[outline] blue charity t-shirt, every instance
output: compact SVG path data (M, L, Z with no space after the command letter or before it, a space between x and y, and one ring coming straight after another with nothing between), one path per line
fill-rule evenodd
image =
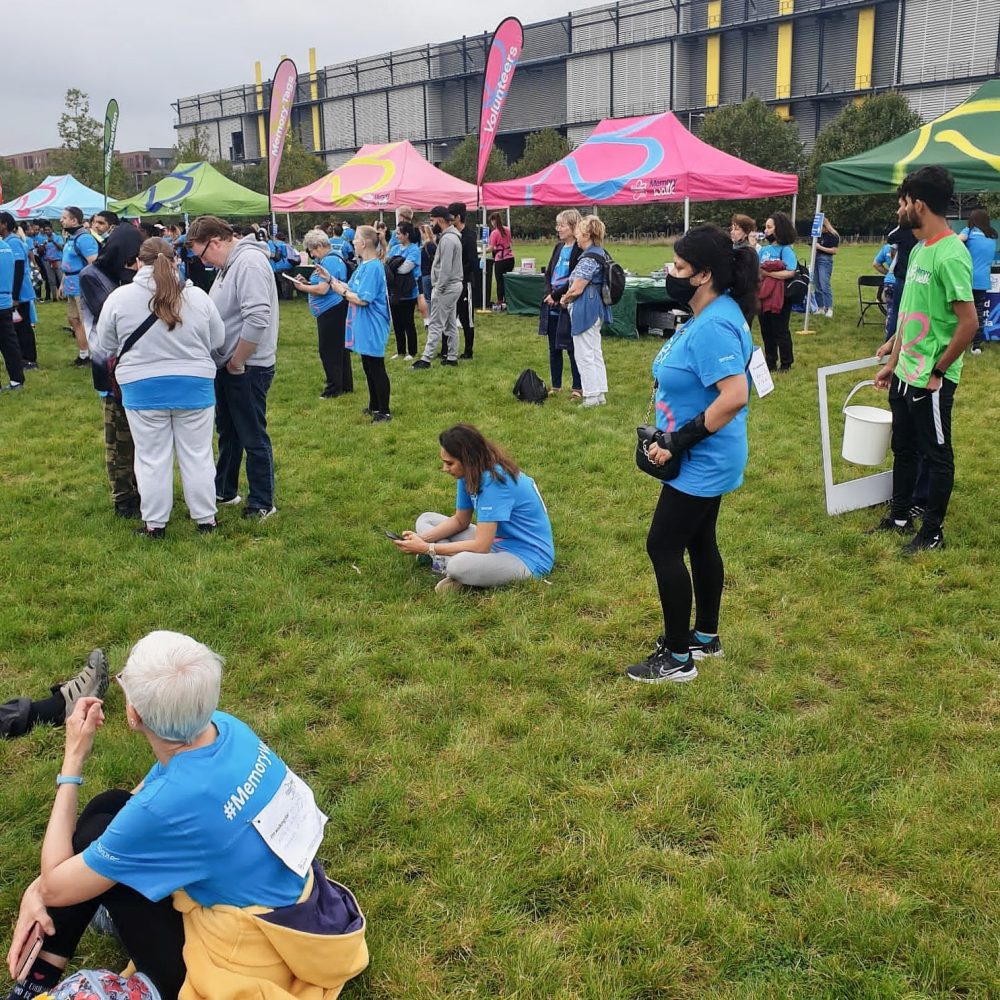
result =
M797 267L797 259L791 246L774 244L760 244L757 249L760 264L774 260L781 260L785 265L787 270L795 271Z
M356 353L367 356L383 357L389 335L390 315L384 267L379 259L361 262L347 285L361 299L369 304L365 306L349 305L346 329L345 346Z
M678 330L663 346L653 362L652 371L656 384L656 426L663 431L675 431L709 407L720 394L715 384L727 377L744 374L753 349L750 331L740 308L728 294L720 296ZM722 428L688 450L682 460L680 474L668 484L686 494L712 498L737 489L742 483L748 452L746 424L748 407L744 406L736 416Z
M46 260L53 261L60 261L63 253L64 243L62 237L54 233L42 237L42 244L44 248L44 256Z
M314 316L319 316L343 302L343 298L330 286L326 294L320 295L309 294L309 307ZM336 252L331 252L324 257L320 264L333 278L339 281L347 281L346 265L341 257ZM310 276L309 283L313 285L325 283L327 279L320 277L315 269Z
M478 495L468 493L464 478L458 478L456 486L456 510L475 510L477 522L496 523L496 532L491 551L508 553L520 559L535 576L542 576L552 570L555 554L551 525L543 499L533 479L522 472L515 483L511 476L498 467L494 472L484 472ZM500 481L501 474L506 481Z
M401 256L407 261L414 263L414 269L410 273L413 275L415 283L414 288L411 294L403 298L403 301L413 300L417 298L421 280L421 249L419 245L412 243L404 247L397 243L396 252L396 256Z
M879 264L887 268L892 268L894 259L892 245L887 243L880 250L874 259L874 263ZM896 283L896 277L892 270L883 276L883 284L892 286Z
M86 257L97 256L99 248L96 239L85 230L81 228L75 236L66 239L63 248L64 294L68 297L75 297L80 295L79 273L87 264Z
M34 289L31 282L30 263L27 246L17 235L12 233L5 239L14 257L15 267L18 260L22 261L24 265L24 271L20 288L15 296L16 301L23 302L33 301L35 297Z
M561 285L567 284L570 272L570 262L573 248L572 244L568 246L564 244L561 250L555 266L553 272L551 284L554 289Z
M219 733L212 745L176 754L166 767L157 762L146 775L143 786L116 815L101 836L83 851L83 860L90 869L107 878L127 885L156 902L182 887L202 906L220 905L281 907L297 902L306 883L274 854L251 822L277 793L288 771L283 761L244 722L218 711L211 718Z
M989 290L991 286L991 265L996 255L997 245L996 240L988 237L977 227L966 228L959 234L967 236L966 245L972 259L973 270L972 287L976 290Z
M9 245L4 240L0 240L0 309L13 309L14 300L12 296L15 261L14 255Z

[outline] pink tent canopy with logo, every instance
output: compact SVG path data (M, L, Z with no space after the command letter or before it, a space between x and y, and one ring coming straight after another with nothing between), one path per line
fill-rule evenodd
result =
M632 205L654 202L738 200L797 194L799 177L758 168L701 141L688 131L671 112L651 116L603 120L584 143L556 163L528 177L511 181L488 183L483 186L484 204L497 207L533 205Z
M305 187L273 196L274 211L289 212L324 212L332 209L347 210L387 210L406 205L418 210L427 210L437 205L459 201L474 209L478 203L476 186L450 176L430 163L407 140L383 144L366 144L343 166Z

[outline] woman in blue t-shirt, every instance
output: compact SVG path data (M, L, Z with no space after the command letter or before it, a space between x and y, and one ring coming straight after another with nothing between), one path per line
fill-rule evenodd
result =
M764 235L765 242L757 247L761 273L761 299L760 326L766 362L770 371L789 372L794 361L792 341L789 326L791 305L784 296L784 284L796 274L797 260L792 245L795 241L795 229L789 217L785 213L777 212L766 220Z
M345 298L349 304L346 328L346 348L360 355L369 390L369 403L362 413L371 416L371 423L389 422L392 418L390 408L390 384L385 365L385 351L389 336L390 314L385 270L379 255L381 251L381 239L373 226L358 226L353 244L359 262L357 269L346 285L342 280L330 279L334 291Z
M396 341L396 353L392 359L402 357L407 361L412 360L417 351L417 332L415 322L415 315L421 280L421 250L418 233L412 222L403 220L399 223L395 232L395 238L389 249L389 256L386 262L387 276L391 281L389 288L391 317Z
M553 393L561 391L563 370L563 350L569 355L572 379L571 398L582 399L582 383L575 356L568 309L561 305L562 294L569 288L569 278L580 258L582 252L576 241L575 230L582 217L576 209L569 209L556 214L556 230L559 240L554 248L544 275L545 293L540 311L539 334L548 338L551 387Z
M353 377L350 354L345 347L345 333L348 304L332 287L331 280L347 281L347 270L345 262L339 253L333 251L330 239L323 230L316 228L306 233L303 242L306 251L316 264L308 283L296 276L288 279L296 290L309 296L309 306L317 322L318 350L325 375L325 385L320 394L320 398L335 398L353 391Z
M456 480L456 514L424 513L416 521L416 532L405 531L395 545L403 552L431 558L433 567L446 573L435 589L441 592L466 586L493 587L551 572L554 561L554 546L548 513L534 480L522 472L512 457L470 424L458 424L439 434L442 469ZM474 513L477 525L471 526Z
M991 287L991 267L997 251L997 232L991 227L989 216L985 210L980 209L970 212L967 225L958 236L965 242L972 258L973 270L973 297L979 323L971 348L971 354L980 354L985 338L983 323L983 316L986 297Z
M721 496L741 486L748 453L746 423L749 389L747 371L753 347L748 323L758 308L758 260L750 247L734 248L728 235L716 226L706 225L689 230L675 245L673 269L666 279L669 299L689 306L693 315L661 349L653 363L657 440L648 450L653 462L663 464L676 454L683 456L677 477L663 485L647 538L647 551L654 568L663 615L664 630L650 656L626 670L628 678L649 683L689 681L697 677L696 659L722 655L718 624L725 569L715 536ZM695 619L691 628L692 577L694 581ZM690 560L690 574L683 559L686 551Z

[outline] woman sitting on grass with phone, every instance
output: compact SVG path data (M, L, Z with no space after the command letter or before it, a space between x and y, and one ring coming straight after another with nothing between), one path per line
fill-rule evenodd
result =
M435 588L438 593L467 587L495 587L551 572L554 562L554 546L548 512L535 483L500 446L485 438L478 429L468 424L457 424L439 434L440 455L444 472L456 479L456 512L451 516L430 512L419 515L415 532L407 531L394 543L401 552L430 557L436 567L443 569L445 575ZM471 526L474 513L477 523Z

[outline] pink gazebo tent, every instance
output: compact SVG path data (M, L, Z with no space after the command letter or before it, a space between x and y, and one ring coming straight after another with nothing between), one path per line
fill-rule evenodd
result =
M633 205L651 202L685 202L685 215L691 201L738 200L797 194L799 177L758 168L701 141L688 131L671 112L651 116L602 120L589 139L561 160L531 176L507 182L486 183L483 189L483 203L489 206L562 205Z
M473 208L479 204L475 185L454 178L430 163L407 140L384 144L366 144L344 165L308 186L273 196L273 209L282 212L324 212L334 209L347 211L372 210L389 210L406 204L418 210L427 210L437 205L460 201Z

